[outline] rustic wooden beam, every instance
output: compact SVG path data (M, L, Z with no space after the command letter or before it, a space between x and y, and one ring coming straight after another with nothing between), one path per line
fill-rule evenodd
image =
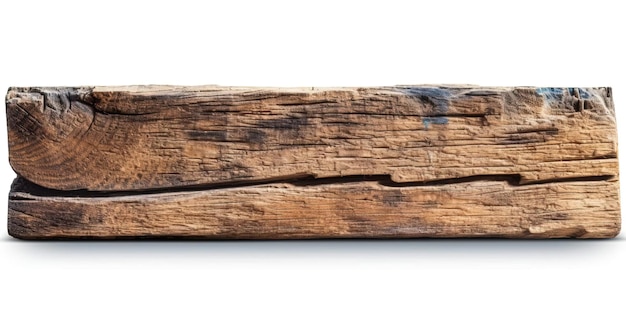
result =
M616 128L611 88L564 88L441 86L406 86L371 88L272 88L144 86L121 87L9 88L7 103L10 163L18 175L9 198L9 234L21 238L86 238L153 237L244 238L445 237L516 237L546 238L569 237L594 238L614 237L620 230L620 218Z

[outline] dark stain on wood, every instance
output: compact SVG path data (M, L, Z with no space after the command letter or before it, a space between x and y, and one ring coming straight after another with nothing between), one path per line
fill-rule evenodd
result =
M245 131L245 140L250 143L255 144L263 144L266 142L266 138L267 136L266 132L260 129L250 129Z
M384 194L381 200L384 206L395 207L397 207L402 204L407 202L409 199L406 198L403 194L401 190L392 190Z
M284 118L261 119L257 122L255 126L261 128L269 129L273 129L279 131L298 131L311 125L308 122L308 117L304 115L290 117Z
M218 131L196 130L192 130L187 132L188 138L189 140L200 141L208 141L223 142L227 140L227 135L226 131Z

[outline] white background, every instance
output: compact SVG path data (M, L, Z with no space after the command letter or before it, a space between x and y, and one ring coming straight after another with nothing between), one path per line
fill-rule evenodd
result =
M170 3L154 1L48 2L4 1L0 2L0 91L12 86L160 84L208 84L258 86L368 86L406 84L466 83L486 85L613 86L618 120L626 122L626 96L624 32L626 19L617 1L520 1L412 2L264 1L227 1L203 4L178 0ZM181 312L200 311L341 312L462 311L501 312L624 312L626 241L623 235L614 240L562 241L450 240L227 242L28 242L11 239L6 232L6 196L0 199L0 312ZM5 116L0 117L0 192L6 195L14 175L8 163ZM620 127L620 139L626 138L626 127Z

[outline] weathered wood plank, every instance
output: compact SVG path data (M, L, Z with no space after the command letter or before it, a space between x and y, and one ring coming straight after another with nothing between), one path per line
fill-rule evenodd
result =
M616 236L621 227L615 114L611 88L558 88L447 86L408 86L369 88L275 88L133 86L127 87L11 88L6 96L10 163L18 174L9 198L9 233L17 238L114 238L170 237L279 239L286 238L340 238L417 237L603 238Z
M519 174L524 182L578 176L616 175L617 171L616 135L613 102L608 88L533 88L411 87L324 89L267 89L212 87L167 87L70 88L11 88L7 96L10 162L17 173L35 183L53 189L123 190L146 189L249 180L258 180L305 174L317 177L330 177L350 175L389 175L397 182L424 181L480 175Z
M226 239L348 238L462 237L555 238L600 238L616 236L620 229L620 210L618 198L618 185L615 180L576 181L518 186L504 178L404 187L387 186L376 181L358 181L312 185L277 183L253 186L144 195L86 196L63 196L37 195L18 186L12 191L9 206L9 231L12 236L28 239L63 238L184 237Z

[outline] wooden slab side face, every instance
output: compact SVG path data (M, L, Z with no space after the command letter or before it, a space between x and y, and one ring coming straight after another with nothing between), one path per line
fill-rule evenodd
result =
M616 236L620 227L620 213L616 181L583 181L522 186L511 186L507 180L495 180L425 186L391 187L373 181L307 186L276 183L257 186L159 194L103 197L84 197L40 196L14 188L9 207L9 230L13 236L32 239L61 238L188 237L193 238L236 239L355 238L477 237L536 238L602 238Z
M616 236L620 228L616 124L611 88L567 88L435 86L407 86L368 88L299 89L219 87L132 86L128 87L11 88L7 95L10 163L19 176L9 198L9 231L20 238L129 237L278 238L394 237L570 237L599 238Z

